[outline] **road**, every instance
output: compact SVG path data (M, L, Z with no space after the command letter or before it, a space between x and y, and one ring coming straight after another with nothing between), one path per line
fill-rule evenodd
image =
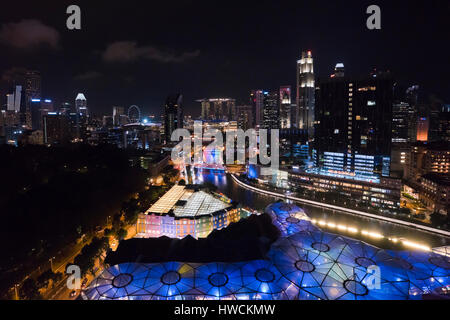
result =
M67 282L68 276L63 272L66 270L57 270L64 267L67 263L72 262L75 257L81 250L81 249L70 257L57 269L54 271L59 271L64 273L63 280L58 283L46 296L45 298L49 300L75 300L78 296L81 290L77 290L77 295L73 297L69 297L72 290L67 287ZM84 278L87 278L87 286L92 281L103 271L98 259L97 260L95 266L97 270L95 276L89 274ZM136 225L132 225L127 228L127 235L126 239L130 239L134 237L136 233ZM115 249L116 241L114 240L110 242L113 250ZM102 256L102 261L106 256Z

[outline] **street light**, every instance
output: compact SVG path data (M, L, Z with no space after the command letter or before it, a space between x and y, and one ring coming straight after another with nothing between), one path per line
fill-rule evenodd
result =
M51 257L49 260L51 265L51 269L53 272L53 259L55 259L55 257Z
M14 284L15 297L17 301L18 299L19 301L19 297L18 290L19 284Z

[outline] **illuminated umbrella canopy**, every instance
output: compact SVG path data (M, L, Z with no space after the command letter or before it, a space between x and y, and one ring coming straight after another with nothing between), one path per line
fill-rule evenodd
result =
M196 287L205 297L210 299L231 298L242 289L243 285L241 274L240 264L226 263L211 263L207 264L201 265L196 269L196 276L195 283Z
M153 298L172 299L181 298L181 296L193 288L194 282L194 268L190 265L185 263L171 262L166 263L148 265L150 269L144 285L146 290L152 293Z
M241 269L242 275L243 287L242 292L248 292L252 298L257 299L269 300L280 299L289 299L290 295L297 293L296 288L293 288L292 283L282 275L270 260L258 260L254 261L251 261L242 265Z
M420 299L422 295L450 285L450 258L433 253L413 251L390 251L377 248L360 241L324 232L312 225L302 209L290 204L276 203L267 208L266 212L272 216L273 222L280 230L282 235L272 246L267 255L268 260L259 260L235 263L211 263L201 264L173 262L150 264L126 263L110 267L94 280L82 295L84 299L263 299L340 299L349 300L372 299Z

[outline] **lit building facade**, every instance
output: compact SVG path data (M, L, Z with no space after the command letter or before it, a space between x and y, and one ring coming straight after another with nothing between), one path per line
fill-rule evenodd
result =
M418 142L412 145L408 153L405 152L405 157L407 169L407 179L413 182L419 180L422 175L429 173L450 174L450 151L449 142L444 141L442 142L435 142L426 144Z
M164 108L164 130L166 144L171 142L171 136L174 131L179 128L183 128L183 108L182 104L183 96L180 94L175 94L169 96L166 101Z
M392 116L393 114L392 125L392 143L401 144L415 142L417 138L414 134L417 122L415 118L416 114L415 110L411 107L409 103L403 102L397 102L393 104L393 109Z
M306 130L312 138L314 130L315 104L315 86L314 67L312 53L311 51L302 52L301 59L297 61L297 93L296 102L297 108L296 112L298 115L296 120L295 127Z
M69 143L71 139L71 129L70 120L68 116L64 115L54 112L50 112L43 116L43 138L45 144L60 145Z
M125 115L125 108L120 106L114 106L113 109L113 114L112 118L113 122L113 125L117 127L122 125L121 121L123 116Z
M237 120L236 103L236 99L224 98L212 98L210 99L202 99L196 101L201 103L201 119L205 120L234 121Z
M315 122L315 134L313 155L317 167L325 170L344 171L360 174L375 175L387 177L390 175L390 168L392 125L393 81L389 74L377 73L363 79L352 79L344 77L335 77L320 81L316 89Z
M417 121L417 136L416 141L421 142L426 142L428 141L429 129L429 119L426 117L419 117Z
M420 200L435 211L441 214L448 215L450 210L450 175L445 175L433 173L429 173L421 177L421 191L419 195Z
M30 104L29 104L32 99L40 99L41 97L41 76L40 72L32 70L30 70L26 72L25 79L25 85L26 105L26 109L29 110L30 108Z
M292 113L291 92L291 86L284 86L280 87L279 99L280 99L279 103L280 109L280 129L290 129L291 127Z
M344 198L351 200L355 200L362 204L369 204L374 207L394 209L399 209L402 184L400 179L380 178L374 176L370 178L365 175L344 172L337 170L322 171L315 169L311 169L306 172L302 172L298 170L293 170L289 172L289 183L293 186L299 186L316 192L335 193Z
M81 294L81 298L87 300L354 300L421 300L431 293L444 297L450 286L450 261L447 250L440 254L428 248L423 251L414 250L404 251L386 250L375 247L361 241L322 231L301 209L293 205L279 202L266 208L266 212L272 219L274 225L280 232L280 238L272 244L265 260L256 260L237 262L214 262L198 263L174 261L154 263L123 263L106 268ZM379 271L379 286L373 286L373 272L375 266ZM350 232L354 231L352 227L339 226Z
M273 92L264 91L263 94L264 95L263 102L262 123L260 128L269 130L272 129L280 129L280 115L279 110L280 112L279 101L279 96L278 92L272 91Z
M75 100L75 104L76 112L80 114L81 117L86 118L89 116L87 104L87 100L84 94L83 93L79 93L76 98Z
M252 90L250 94L250 103L253 109L255 127L258 128L262 126L263 118L264 93L264 91L260 89L256 90Z
M249 129L254 128L254 116L253 109L251 105L240 105L236 107L237 113L237 124L238 128L243 130L245 131Z
M187 236L191 236L195 238L205 238L214 230L219 230L227 227L230 223L237 222L241 219L246 218L252 213L247 210L232 204L231 200L220 194L212 194L187 188L183 186L176 185L171 189L149 209L144 213L139 215L137 226L137 237L144 238L156 238L164 236L181 239Z

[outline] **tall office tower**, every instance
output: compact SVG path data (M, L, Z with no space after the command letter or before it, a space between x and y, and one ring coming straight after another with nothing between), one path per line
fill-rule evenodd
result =
M236 107L237 113L237 122L238 128L243 130L245 131L254 127L253 109L251 105L241 105Z
M337 77L344 77L345 75L345 68L343 63L337 63L335 67L334 73L331 76L332 78Z
M24 102L25 98L23 93L22 91L22 87L21 85L17 85L12 88L12 90L6 95L7 99L7 110L20 112L24 106Z
M291 101L291 86L281 86L280 89L279 99L280 99L279 103L280 107L280 125L281 129L287 129L291 128L291 118L292 120L291 111L292 104Z
M51 112L43 116L43 128L44 144L66 144L70 142L71 136L71 128L69 116L63 115L55 112Z
M31 128L34 130L42 130L43 128L43 117L47 114L53 112L53 105L52 100L48 99L38 99L34 98L36 99L31 99L30 104L31 124Z
M262 121L263 117L262 117L264 98L264 94L263 90L252 90L250 96L250 103L253 109L253 116L255 128L259 128L262 124Z
M16 111L20 111L23 107L23 99L22 86L17 85L15 89L14 107L14 108Z
M278 92L274 91L270 92L264 91L263 112L263 116L261 128L266 129L280 129L279 102L279 96Z
M296 119L296 123L300 129L307 130L311 138L312 138L314 130L314 118L315 96L315 81L314 74L313 59L311 51L303 52L301 59L297 61L297 95L296 102L298 110L298 119Z
M30 104L31 124L31 128L34 130L38 130L42 128L41 121L42 121L41 110L41 99L39 99L33 98L35 99L31 99Z
M448 105L443 105L439 116L439 120L438 127L440 140L450 142L450 104Z
M179 128L183 128L183 110L182 101L183 97L180 93L176 94L169 95L166 101L164 108L164 127L165 141L167 144L171 142L171 136L174 130Z
M75 112L74 108L73 110L73 105L67 102L63 102L65 103L62 103L59 109L59 112L64 115L68 115L71 112Z
M405 102L409 104L412 113L410 118L408 120L408 137L410 142L417 142L417 127L418 123L417 121L419 113L419 106L418 102L419 92L420 87L418 85L414 85L407 88L405 95Z
M14 91L10 91L6 96L6 110L11 111L16 111L15 108L15 93Z
M113 126L113 117L111 116L103 116L102 121L102 123L103 127L108 128L112 128Z
M427 117L419 117L417 120L417 137L416 141L424 142L428 142L429 128L429 118Z
M22 123L26 125L27 127L32 128L31 104L32 99L41 99L41 75L39 71L28 70L25 75L24 89L25 97L25 103L21 110L21 115Z
M75 126L75 133L74 135L76 139L84 139L86 131L89 114L87 104L87 100L83 93L78 93L75 100L75 114L70 114L71 124ZM72 122L76 122L73 124Z
M87 106L87 102L86 98L83 93L79 93L76 98L75 101L75 106L76 112L80 114L81 117L87 118L89 115Z
M121 116L125 114L125 110L124 107L116 106L114 106L113 109L113 125L116 126L120 126L121 124Z
M41 97L41 76L40 72L36 71L31 71L31 70L26 72L25 79L26 83L25 86L25 93L27 101L27 106L28 108L30 101L31 103L31 99L40 99Z
M209 120L211 112L211 104L209 100L210 99L203 99L199 100L196 100L201 103L201 119L204 120Z
M392 111L394 82L389 73L378 73L362 79L353 79L346 77L334 77L319 82L316 92L315 120L316 118L315 137L313 154L317 166L327 171L340 172L344 171L362 175L390 176L390 163L392 132Z
M417 141L411 138L410 130L416 126L416 120L415 118L416 114L413 108L406 102L400 101L396 101L393 105L392 133L392 142L399 144L399 143L403 144Z

